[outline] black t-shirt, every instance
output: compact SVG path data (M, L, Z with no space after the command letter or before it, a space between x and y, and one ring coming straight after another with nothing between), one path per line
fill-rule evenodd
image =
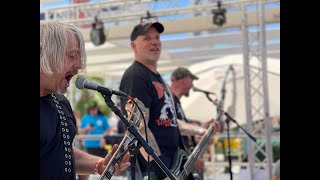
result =
M183 110L179 99L173 94L175 106L177 117L179 119L185 122L189 122L188 121ZM188 152L189 153L191 153L193 149L196 145L195 140L193 136L182 136L182 140L184 145Z
M51 95L40 97L40 180L75 180L75 171L73 150L65 147L64 143L71 143L71 146L77 130L76 128L76 124L72 109L68 100L62 95L55 94L65 116L66 121L61 121L59 116L57 107L52 98ZM63 137L62 128L61 126L67 126L63 129L67 132L65 137ZM67 121L67 125L63 123Z
M122 78L120 85L120 90L126 93L134 98L138 98L149 110L150 114L148 126L153 133L162 154L160 158L167 167L170 168L172 164L174 154L179 147L181 141L180 138L180 134L174 113L174 106L172 103L170 90L166 86L163 81L160 75L153 72L140 63L134 60L134 63L127 69ZM140 166L142 171L145 172L146 165L143 161L143 157L138 156ZM124 106L126 103L124 99L121 99L122 111L125 115Z
M118 129L118 133L121 134L125 134L126 130L127 130L126 127L126 126L122 120L119 120L117 124Z

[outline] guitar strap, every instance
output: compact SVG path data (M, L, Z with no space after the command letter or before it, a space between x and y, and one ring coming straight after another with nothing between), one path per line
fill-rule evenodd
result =
M59 115L61 131L62 133L64 149L65 155L64 153L65 159L65 168L64 168L66 173L71 173L72 162L71 155L71 151L72 145L70 141L71 135L70 137L69 132L67 120L61 106L60 105L56 97L52 92L51 95L51 96L55 104Z
M180 109L182 114L185 121L186 122L188 123L189 122L185 115L184 111L181 106L179 99L174 95L173 94L174 98L176 98L178 102L177 103L177 107L178 105ZM193 148L198 144L196 142L194 136L189 136L187 137L191 139L191 141ZM189 144L187 145L184 144L185 149L189 151L188 146L189 148ZM191 153L191 152L192 151L188 152Z

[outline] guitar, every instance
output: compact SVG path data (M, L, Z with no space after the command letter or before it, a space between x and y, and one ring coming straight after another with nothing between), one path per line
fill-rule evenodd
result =
M115 171L114 167L116 163L120 161L123 156L125 151L124 149L135 137L128 131L127 131L124 136L118 148L111 158L104 171L101 175L100 174L99 180L110 180L112 176ZM126 107L125 108L127 112L128 118L129 123L139 128L140 130L143 126L143 122L141 124L142 116L145 116L146 110L146 109L143 103L136 98L134 98L134 100L137 104L141 110L143 114L142 115L135 103L131 99L127 101Z
M174 159L172 167L171 166L170 170L174 176L175 175L179 180L183 180L187 179L188 176L195 171L195 167L194 166L195 162L199 156L200 154L201 156L209 143L208 142L214 130L214 124L211 124L206 132L202 137L200 141L197 145L193 150L189 157L188 156L186 152L182 149L177 150L177 151L174 156Z

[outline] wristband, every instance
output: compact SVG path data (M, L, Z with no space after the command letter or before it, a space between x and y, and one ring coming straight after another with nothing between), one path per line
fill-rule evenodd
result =
M96 174L100 175L99 171L98 170L99 166L100 168L100 164L105 160L103 159L99 159L95 164L94 170L94 174Z

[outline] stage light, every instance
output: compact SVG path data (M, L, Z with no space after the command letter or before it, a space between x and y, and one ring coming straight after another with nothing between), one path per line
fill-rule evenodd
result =
M225 24L226 22L226 15L225 17L226 10L225 8L221 8L221 3L219 0L217 3L218 9L216 9L212 10L213 16L213 24L215 24L219 26L221 26Z
M151 15L150 11L148 11L146 12L147 16L145 17L141 17L140 22L153 22L151 23L155 22L158 22L158 20L157 16L151 16Z

